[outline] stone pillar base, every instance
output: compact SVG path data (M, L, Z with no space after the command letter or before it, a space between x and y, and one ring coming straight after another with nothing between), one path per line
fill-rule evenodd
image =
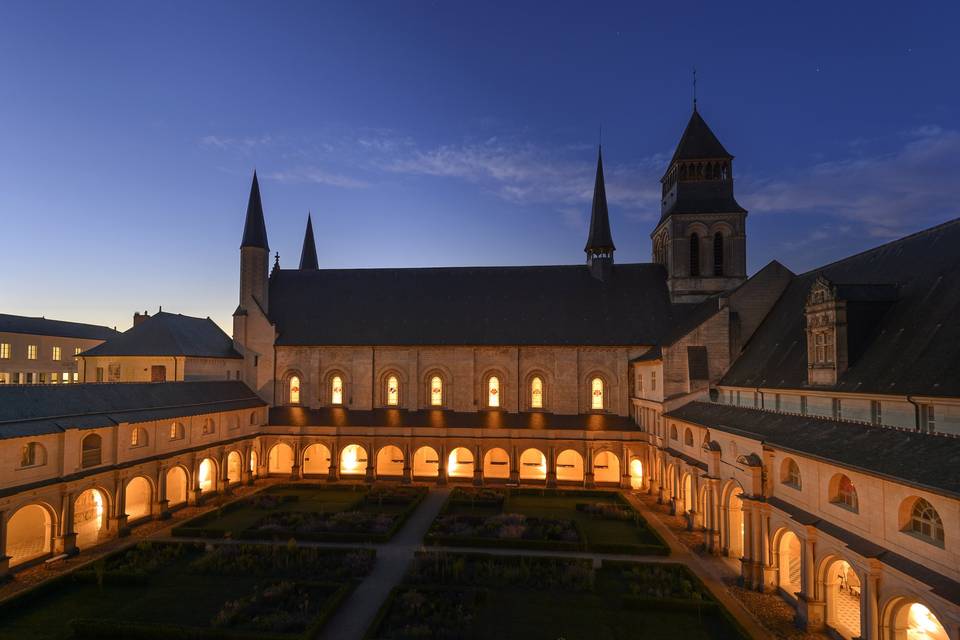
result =
M327 481L331 483L335 483L339 480L337 470L335 466L331 465L330 469L329 469Z
M621 479L620 484L620 488L625 489L632 489L632 478L628 475L624 475Z
M677 515L677 503L675 498L671 498L669 501L669 514L672 515Z
M761 569L762 578L761 589L764 593L774 593L779 589L778 574L778 569L774 566L763 566Z
M512 484L519 484L519 471L511 471L509 475L509 482Z
M412 481L412 469L408 467L403 469L403 472L401 482L404 484L410 484Z
M476 470L474 474L473 481L473 485L477 487L483 486L483 476L481 470Z
M588 473L585 473L584 480L584 486L588 489L592 489L596 487L594 476L592 472Z
M202 504L203 500L202 493L202 489L195 489L191 492L188 492L188 502L189 506L198 506Z
M369 484L375 483L376 479L375 470L372 468L367 468L365 476L364 481Z
M445 473L439 473L436 482L438 486L446 486L448 482L448 481L447 477Z
M797 618L799 627L804 630L810 632L819 632L825 629L826 602L822 601L817 601L809 599L802 593L798 596Z
M167 517L169 517L169 500L164 499L156 502L152 504L151 511L153 516L159 519L165 519L163 514L167 514Z
M549 488L555 488L557 485L557 478L555 472L548 472L546 479L546 486Z
M10 567L9 566L10 556L0 556L0 582L3 582L6 578L8 576Z
M56 537L54 540L53 549L55 555L64 554L73 555L79 552L76 543L77 534L73 532Z
M302 479L301 472L301 467L298 465L292 465L290 479L295 481Z

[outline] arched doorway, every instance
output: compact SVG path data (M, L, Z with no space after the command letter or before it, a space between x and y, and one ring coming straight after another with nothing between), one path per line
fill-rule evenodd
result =
M89 489L82 492L77 498L74 505L74 512L73 531L77 534L76 543L81 549L95 545L99 540L102 531L106 522L106 516L107 504L104 493L98 489Z
M609 451L601 451L594 456L594 463L593 467L594 473L594 480L597 483L612 484L619 484L620 480L620 465L619 458L613 453Z
M187 475L184 469L178 465L168 470L165 477L166 487L166 497L168 502L168 506L175 506L186 502L187 498Z
M209 458L205 458L201 462L198 469L198 487L201 493L206 493L214 490L216 479L216 467L213 461Z
M507 480L510 476L510 466L508 453L503 448L492 448L485 453L483 464L483 475L484 479Z
M17 565L50 553L52 546L53 523L50 512L47 508L38 504L31 504L20 508L13 515L7 523L7 536L6 553L10 558L9 562L10 566Z
M792 531L787 531L780 537L778 549L778 583L780 588L794 598L801 589L801 544L798 537Z
M128 522L151 515L151 510L152 489L148 480L142 476L137 476L130 480L125 489L124 514L126 512Z
M638 458L634 458L630 461L629 468L631 488L635 490L638 490L642 488L643 480L643 466L642 461Z
M851 639L860 636L860 617L861 583L858 575L849 563L841 559L835 559L828 563L823 574L824 590L826 601L827 624L844 638Z
M546 476L546 456L539 450L534 448L530 448L523 451L520 457L520 463L519 476L520 480L545 480Z
M401 477L403 473L404 460L403 453L399 447L392 445L386 445L378 450L376 461L376 473L378 477Z
M556 466L557 482L583 482L584 478L584 463L583 458L580 453L572 449L566 449L557 456Z
M413 458L413 466L412 473L414 477L435 478L438 476L439 462L439 456L436 450L429 446L422 446L415 451Z
M741 558L744 553L744 539L745 533L742 503L742 496L743 492L741 487L738 485L733 488L730 491L727 503L727 519L728 523L727 534L727 539L728 556L734 558Z
M292 473L294 461L294 455L292 447L285 443L281 442L273 446L268 453L268 474L279 474L288 475Z
M329 449L323 443L316 443L308 446L304 451L304 455L302 469L305 476L325 476L329 474L331 462L331 454Z
M365 449L359 445L355 444L350 444L343 449L340 456L340 475L365 475L368 461L367 453Z
M227 474L228 482L232 484L241 482L243 464L241 455L237 451L233 451L228 454L227 463Z
M905 598L897 598L887 607L887 613L884 617L884 629L881 637L885 640L949 640L949 636L937 616L924 604Z
M448 457L447 466L447 476L450 478L472 478L474 474L474 457L471 451L464 447L457 447L453 449Z

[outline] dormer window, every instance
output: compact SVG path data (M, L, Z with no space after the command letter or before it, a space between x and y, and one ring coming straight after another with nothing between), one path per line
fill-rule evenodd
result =
M833 360L833 349L834 339L833 332L828 330L814 332L814 363L820 365L832 364Z

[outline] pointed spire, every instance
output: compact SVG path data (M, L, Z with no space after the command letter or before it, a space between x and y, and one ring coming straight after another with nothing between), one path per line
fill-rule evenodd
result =
M723 159L733 159L732 155L724 148L698 111L695 108L682 135L671 161L671 165L678 160Z
M304 239L303 243L299 268L301 270L315 270L319 269L311 216L308 211L308 217Z
M269 250L263 211L258 180L256 171L254 171L246 215L244 230L241 247L254 247Z
M585 248L588 258L595 256L607 255L611 258L615 247L611 236L602 162L602 149L598 144L598 158L588 239Z

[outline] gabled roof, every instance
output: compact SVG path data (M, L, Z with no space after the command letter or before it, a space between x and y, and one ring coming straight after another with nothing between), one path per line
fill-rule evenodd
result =
M269 250L265 223L257 175L255 170L254 173L249 198L241 247L255 247Z
M960 287L956 284L960 269L960 218L794 277L781 296L721 381L720 385L777 388L807 388L805 309L807 294L819 276L839 285L838 292L866 305L874 304L873 314L864 325L870 327L866 335L858 335L859 353L834 387L815 387L839 391L905 395L960 396Z
M679 160L687 160L725 158L729 159L733 157L723 146L695 108L682 135L671 161L670 165Z
M106 340L119 335L117 331L108 327L88 324L32 317L4 314L0 314L0 332L4 332L95 340Z
M234 349L232 339L225 333L210 318L199 318L164 312L160 312L147 318L136 326L98 346L83 352L81 356L179 356L225 358L242 358Z
M318 269L318 261L311 216L309 213L302 248L299 270L314 270Z
M270 280L269 315L278 330L277 345L656 345L689 309L689 305L671 305L664 267L656 264L617 264L606 280L595 279L586 265L511 267L470 267L454 268L275 270Z
M605 192L605 186L602 162L602 151L598 147L598 157L589 231L585 249L588 254L592 252L609 252L615 250L610 228L608 208Z
M205 382L127 383L47 385L0 385L0 439L56 433L71 428L88 429L124 423L142 422L266 406L264 402L241 381L210 381Z
M896 479L928 490L960 496L960 474L945 471L960 468L960 438L880 427L811 416L789 414L704 402L692 402L665 413L663 417L686 421L716 430L738 434L757 439L765 444L832 462L846 467ZM718 440L723 448L723 441L711 433L712 438Z

